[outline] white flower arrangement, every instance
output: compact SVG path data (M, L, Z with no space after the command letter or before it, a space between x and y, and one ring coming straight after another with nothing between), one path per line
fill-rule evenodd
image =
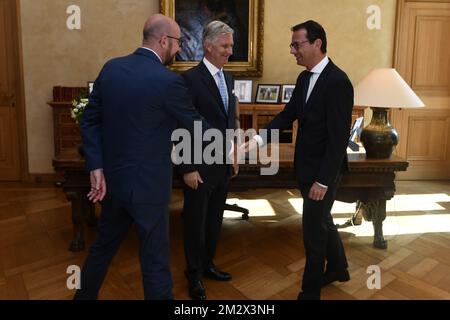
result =
M89 99L87 98L81 98L78 100L73 100L72 105L73 106L71 110L71 116L75 121L77 124L80 121L84 110L89 101Z

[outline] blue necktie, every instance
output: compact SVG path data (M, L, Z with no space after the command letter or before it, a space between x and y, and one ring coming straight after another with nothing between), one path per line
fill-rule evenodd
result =
M219 90L225 109L226 113L228 113L228 93L226 87L224 78L223 71L220 71L216 74L218 74L219 82Z

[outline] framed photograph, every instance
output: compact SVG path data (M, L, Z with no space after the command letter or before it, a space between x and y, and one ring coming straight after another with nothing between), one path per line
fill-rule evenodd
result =
M290 100L292 96L293 91L295 87L295 85L287 84L289 85L283 85L282 87L281 102L284 103L288 103Z
M353 151L359 151L359 146L357 142L358 142L362 129L364 121L364 117L360 117L355 120L355 121L351 130L349 142L348 147Z
M282 86L278 85L260 84L259 83L257 90L257 92L255 102L258 103L270 103L274 104L278 103L279 99L280 87Z
M89 81L88 80L87 85L88 94L91 94L93 90L94 82L95 81Z
M262 68L264 12L264 0L160 0L160 7L161 13L176 20L180 26L183 44L180 52L175 58L171 68L176 71L186 71L199 63L203 57L202 35L204 26L214 20L219 20L228 24L234 31L234 43L233 54L225 68L236 76L249 77L262 76Z
M251 103L252 101L252 95L253 81L251 80L235 80L234 91L235 95L238 99L240 103Z

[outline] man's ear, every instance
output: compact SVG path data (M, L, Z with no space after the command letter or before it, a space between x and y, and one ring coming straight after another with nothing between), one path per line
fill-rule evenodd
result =
M159 42L162 48L165 48L163 49L167 48L167 40L168 40L166 36L164 36L160 38Z
M314 41L314 45L320 50L322 45L322 41L321 39L317 39Z
M207 42L204 43L204 48L206 52L204 53L208 52L209 54L211 51L211 47L212 47L211 43Z

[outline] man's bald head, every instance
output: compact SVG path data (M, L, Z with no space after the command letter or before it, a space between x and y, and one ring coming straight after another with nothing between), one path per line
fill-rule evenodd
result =
M144 26L143 35L143 44L150 44L154 42L159 40L162 36L175 33L179 28L178 24L172 19L168 17L161 14L156 14L149 17Z
M144 26L143 37L143 46L152 50L159 56L163 64L167 65L173 62L173 58L181 48L181 31L179 25L172 19L161 14L156 14L149 17Z

